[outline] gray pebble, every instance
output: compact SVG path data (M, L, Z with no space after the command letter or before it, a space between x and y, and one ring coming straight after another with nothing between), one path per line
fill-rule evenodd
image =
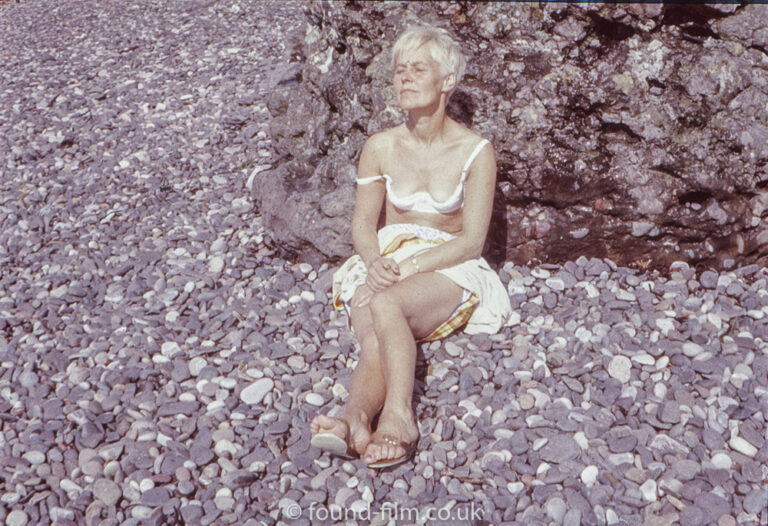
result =
M565 514L563 522L563 526L580 526L582 513L579 509L571 509Z
M75 518L75 514L73 510L66 509L59 507L54 507L49 510L50 517L52 521L57 522L71 521Z
M28 523L28 515L24 511L20 510L13 510L5 517L5 524L8 526L26 526Z
M708 517L712 517L730 513L731 509L731 505L729 501L712 492L702 492L695 496L694 503L698 509L703 510Z
M555 523L559 524L563 524L566 513L566 505L564 501L560 497L556 497L549 500L545 505L545 509L546 513Z
M198 504L190 504L181 507L180 510L182 518L186 524L197 524L203 516L204 512L202 506Z
M79 441L84 447L95 448L100 444L104 437L104 433L94 424L91 422L87 422L80 427L78 434Z
M710 289L714 289L717 287L718 277L718 273L708 270L703 272L700 276L699 281L704 288Z
M676 478L682 481L687 481L692 479L701 469L700 465L695 461L687 459L683 459L676 462L672 466L676 474Z
M446 353L453 357L461 356L462 352L462 348L453 342L448 340L444 345Z
M122 492L119 486L113 481L101 478L95 481L93 485L93 493L95 498L101 501L108 506L115 505L122 496Z
M23 458L33 465L41 464L46 461L46 456L44 452L38 451L33 450L28 452L23 455Z
M749 494L746 495L743 501L744 510L748 513L759 515L768 509L768 489L764 487L752 490Z
M660 406L657 418L662 422L674 424L680 422L680 409L678 404L674 401L666 401Z
M199 406L198 402L188 401L190 402L173 402L164 404L158 408L158 416L163 417L181 415L192 416L197 410Z
M182 481L177 484L177 491L182 495L187 496L193 494L196 488L194 484L190 481Z
M612 435L608 437L608 445L610 450L614 453L624 453L632 451L638 443L637 438L631 434L627 434L622 436L614 436Z
M569 435L556 435L549 440L539 453L541 458L546 461L559 464L578 457L581 452L581 449L577 442Z
M272 390L274 383L270 378L261 378L242 390L240 394L240 399L245 403L251 405L259 404L267 394Z
M21 386L28 389L33 387L38 384L39 378L36 374L30 371L23 371L19 376L18 380Z
M722 434L710 428L705 428L702 432L702 439L705 446L711 450L715 450L723 448L725 444L725 440L722 435Z
M155 487L143 492L141 496L141 501L144 505L152 507L162 506L170 497L168 489L161 487Z

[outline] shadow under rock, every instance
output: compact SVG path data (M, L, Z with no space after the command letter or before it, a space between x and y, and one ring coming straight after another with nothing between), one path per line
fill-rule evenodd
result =
M491 221L485 246L482 254L493 268L497 269L506 261L507 247L507 234L508 228L506 216L506 210L503 199L494 199L494 203ZM472 94L458 87L449 99L446 110L449 116L468 128L472 128L477 107Z

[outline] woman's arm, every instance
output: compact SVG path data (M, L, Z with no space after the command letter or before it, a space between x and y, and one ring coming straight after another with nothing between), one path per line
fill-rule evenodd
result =
M384 202L386 189L383 180L365 184L357 184L355 206L352 222L352 232L353 244L356 252L363 260L367 266L380 255L376 230L379 216ZM380 176L377 147L377 137L373 136L367 140L363 147L360 157L357 175L358 179Z
M372 291L377 292L398 281L399 277L399 267L393 259L381 257L377 233L378 220L385 200L386 188L383 180L375 182L357 185L356 200L352 224L353 245L357 253L362 259L368 269L367 285ZM358 168L358 179L381 176L380 160L385 138L382 134L376 134L367 140L362 150Z
M416 272L427 272L449 267L480 256L485 242L491 218L496 178L496 163L493 147L486 145L472 163L466 182L464 207L462 213L462 232L453 239L419 254L413 258L400 263L401 278L406 277ZM413 263L414 258L419 269Z

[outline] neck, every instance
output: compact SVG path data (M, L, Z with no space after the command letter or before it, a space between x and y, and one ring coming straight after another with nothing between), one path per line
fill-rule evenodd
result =
M409 111L406 122L406 127L416 140L427 145L430 145L437 140L442 139L446 130L446 126L449 120L445 110L446 102L443 95L439 103L434 107Z

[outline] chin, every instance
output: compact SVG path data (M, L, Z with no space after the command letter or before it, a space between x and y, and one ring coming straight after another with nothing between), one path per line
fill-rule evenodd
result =
M408 111L422 109L427 109L433 106L435 103L425 103L414 101L399 101L399 105L402 110Z

